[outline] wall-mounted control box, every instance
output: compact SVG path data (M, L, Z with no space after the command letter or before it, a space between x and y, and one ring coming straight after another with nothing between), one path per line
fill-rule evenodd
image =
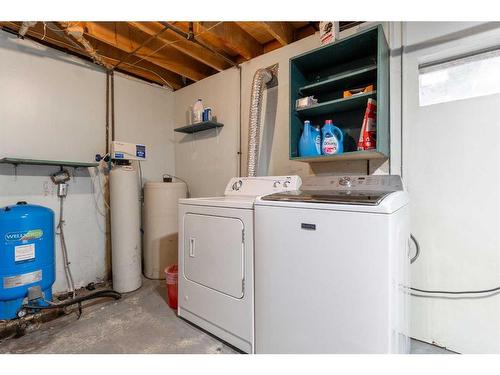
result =
M137 160L142 161L146 160L146 146L141 144L128 143L119 141L113 141L111 145L111 160Z

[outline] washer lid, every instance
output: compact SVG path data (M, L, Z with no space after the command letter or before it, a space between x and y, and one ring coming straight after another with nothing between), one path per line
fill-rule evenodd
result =
M298 190L296 191L276 193L262 197L262 200L267 201L284 201L299 202L322 203L338 204L359 205L377 205L387 196L392 192L376 191L356 191L348 190L344 191L334 190Z
M371 175L369 176L311 176L304 178L301 190L278 192L261 197L257 201L257 205L297 207L320 209L366 212L391 213L408 203L408 195L405 190L400 176L392 175Z

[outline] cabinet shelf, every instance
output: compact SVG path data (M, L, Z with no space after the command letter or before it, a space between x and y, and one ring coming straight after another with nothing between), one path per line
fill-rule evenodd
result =
M381 159L385 159L388 157L386 155L378 151L374 150L368 150L364 151L357 151L345 152L341 154L329 155L306 156L302 157L291 157L290 159L295 161L310 162L308 163L317 162L326 162L346 160L362 160Z
M342 89L346 89L349 87L354 87L358 85L365 84L376 81L377 65L371 65L369 66L360 68L334 75L324 80L303 86L298 89L300 93L305 96L309 94L319 93L331 90L332 89L341 87Z
M56 166L63 167L84 168L97 167L99 163L93 162L77 162L73 161L51 160L32 159L24 158L13 158L5 157L0 159L0 164L11 164L15 166L20 165L33 165Z
M224 125L220 123L212 121L205 121L200 123L192 124L174 129L175 132L190 134L210 129L223 127Z
M310 107L299 109L296 110L297 114L304 116L317 116L347 111L359 108L365 109L366 107L368 98L376 98L376 90L368 93L358 94L350 97L337 99L322 103L319 103Z

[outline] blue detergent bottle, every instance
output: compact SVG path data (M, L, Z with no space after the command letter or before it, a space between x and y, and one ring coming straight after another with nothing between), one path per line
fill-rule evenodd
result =
M321 127L318 125L314 125L312 128L312 136L315 144L316 150L316 155L320 155L322 154L321 150L322 144Z
M337 126L333 125L332 120L326 120L324 125L322 129L322 155L330 155L339 154L343 153L343 134L341 130Z
M316 145L316 140L315 135L316 133L313 127L311 126L310 121L306 120L304 123L304 126L301 137L300 136L298 147L299 156L311 156L318 155Z

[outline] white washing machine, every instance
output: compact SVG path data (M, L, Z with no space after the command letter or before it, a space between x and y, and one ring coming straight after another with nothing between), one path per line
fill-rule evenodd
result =
M409 197L399 176L374 176L309 177L304 179L301 190L274 194L259 198L255 205L255 295L256 353L407 353L409 349L408 328L408 295L407 291L409 260Z
M241 350L250 353L254 353L254 281L253 277L254 247L254 202L259 195L269 194L281 191L293 191L300 187L301 181L298 176L269 176L271 177L234 178L229 181L223 197L179 199L179 264L178 315L195 324Z

